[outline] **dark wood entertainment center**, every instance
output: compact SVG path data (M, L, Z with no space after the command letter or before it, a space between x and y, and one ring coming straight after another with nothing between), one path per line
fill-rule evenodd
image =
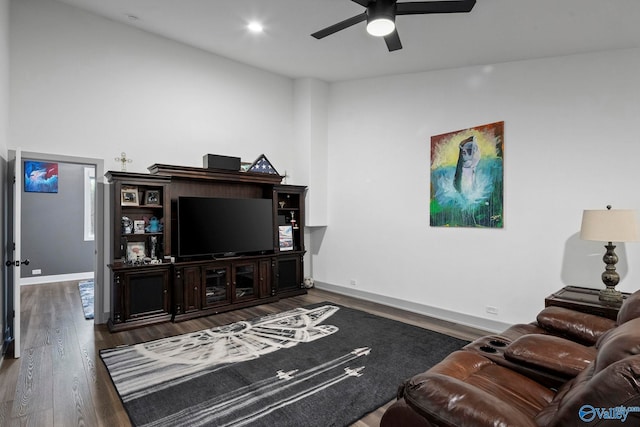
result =
M179 321L274 301L281 298L306 293L303 283L304 229L306 186L282 185L280 175L155 164L148 168L150 174L110 171L105 174L110 185L112 237L111 279L111 316L107 324L112 332L168 321ZM177 254L177 202L179 197L242 198L270 199L273 211L273 252L216 258L212 257L179 258ZM280 247L279 226L292 226L293 247ZM161 226L149 227L150 219L159 220ZM152 245L156 250L154 258L151 252Z

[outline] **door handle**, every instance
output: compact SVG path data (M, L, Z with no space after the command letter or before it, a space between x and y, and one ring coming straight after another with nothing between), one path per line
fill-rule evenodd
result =
M24 261L18 261L20 260L12 261L9 260L4 263L8 267L14 265L17 267L18 267L22 264L27 265L31 264L29 259L25 259Z

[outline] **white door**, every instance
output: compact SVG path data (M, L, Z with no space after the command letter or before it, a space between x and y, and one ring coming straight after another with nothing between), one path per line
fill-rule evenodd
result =
M8 324L11 328L11 334L13 338L14 358L20 358L20 288L21 272L20 267L21 263L21 249L20 245L21 239L21 196L23 184L23 175L21 153L19 148L14 153L10 152L9 156L7 181L8 193L7 222L7 236L6 253L7 259L5 263L7 270L6 281L9 297L7 315Z

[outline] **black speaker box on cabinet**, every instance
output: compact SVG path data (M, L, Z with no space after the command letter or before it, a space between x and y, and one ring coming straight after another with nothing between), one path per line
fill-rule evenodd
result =
M203 167L209 169L217 169L233 171L239 171L241 166L241 159L238 157L223 156L221 155L207 154L203 156Z

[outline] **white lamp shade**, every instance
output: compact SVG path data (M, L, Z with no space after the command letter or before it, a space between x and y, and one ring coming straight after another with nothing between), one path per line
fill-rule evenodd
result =
M609 242L629 242L638 241L639 239L636 210L584 210L582 218L582 222L580 235L581 239L586 240Z

